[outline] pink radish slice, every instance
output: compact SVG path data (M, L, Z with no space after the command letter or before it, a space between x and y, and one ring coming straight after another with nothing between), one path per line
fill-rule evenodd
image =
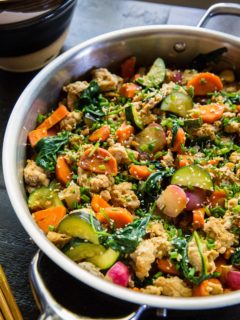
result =
M204 203L206 199L206 192L203 190L199 188L195 188L194 190L189 190L185 191L188 201L187 203L186 210L191 211L200 208Z
M159 197L157 201L157 207L166 215L170 217L176 217L186 208L187 202L187 197L183 189L175 185L169 185L162 193Z
M230 271L229 273L228 271L227 278L227 283L231 289L235 290L239 290L240 288L240 272L238 271Z
M113 265L108 271L106 274L106 279L114 283L115 284L125 287L127 287L129 281L130 275L128 267L124 264L121 262L119 261Z

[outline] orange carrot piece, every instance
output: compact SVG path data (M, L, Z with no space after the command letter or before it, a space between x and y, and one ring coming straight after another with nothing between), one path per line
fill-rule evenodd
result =
M194 159L192 155L177 155L178 166L179 168L189 165L193 164L193 161Z
M91 201L91 205L92 209L96 212L99 212L102 208L104 209L108 207L111 207L109 203L103 199L100 195L94 194Z
M119 142L122 143L129 139L130 137L134 132L134 127L130 125L128 125L124 123L116 130L116 135Z
M129 169L129 171L130 175L136 179L141 180L146 180L152 172L151 171L147 166L143 165L138 165L132 164Z
M125 81L133 77L135 72L136 57L132 56L124 61L121 65L121 75L122 77Z
M183 148L185 145L186 140L186 136L184 130L182 128L178 128L178 129L173 146L171 149L172 151L176 152L181 153L183 152Z
M201 228L205 227L204 226L204 219L205 209L203 208L198 208L200 209L193 210L193 223L192 223L194 230Z
M140 90L139 86L133 83L126 83L124 84L123 84L119 91L122 95L128 98L133 98L137 91L138 92Z
M216 103L216 104L203 105L198 108L198 115L197 113L193 114L193 118L201 118L204 123L208 123L211 124L218 120L222 117L224 111L224 107L221 105Z
M96 213L96 216L98 220L102 223L109 223L109 220L113 220L117 228L121 228L130 223L133 221L133 217L132 215L127 209L118 207L105 207L101 213L101 211Z
M37 141L39 141L43 138L48 136L47 130L44 128L39 128L41 129L36 129L29 132L28 134L28 138L32 148L33 147L39 142Z
M194 89L194 95L197 96L204 96L211 92L223 90L223 85L221 79L213 73L206 72L204 73L200 73L196 75L190 80L189 81L188 80L187 87L193 87Z
M115 158L106 150L102 148L97 148L95 151L93 146L92 148L87 149L81 157L80 160L79 165L81 168L92 172L106 174L110 174L114 176L118 174L117 162Z
M234 252L236 250L232 247L231 247L227 249L223 255L226 260L229 260Z
M53 126L59 122L69 114L69 112L67 108L64 105L60 104L58 108L47 118L36 128L38 129L42 128L49 129L53 127Z
M110 135L110 129L108 125L105 125L101 127L93 132L89 137L89 141L94 142L100 141L103 142L107 140Z
M214 190L209 198L209 201L211 205L211 207L214 207L218 205L220 206L224 206L225 204L225 200L227 196L225 191L223 190L215 190L215 192Z
M240 112L240 105L237 105L237 112Z
M165 259L161 258L163 259L158 259L157 261L157 265L160 270L161 271L168 274L173 275L179 275L179 271L176 268L175 264L172 263L170 259Z
M198 285L193 288L193 296L197 297L198 296L208 296L210 295L210 291L208 289L209 283L211 283L211 282L218 285L221 285L221 283L218 279L214 278L209 279L205 280Z
M59 156L57 159L55 170L56 177L59 182L64 185L71 181L72 173L72 172L68 164L63 156Z
M208 164L213 165L218 165L219 163L219 159L210 159L208 162Z
M55 206L57 207L52 207L42 210L38 211L33 214L34 219L40 228L46 233L49 231L49 227L54 226L52 227L57 228L60 222L64 217L66 214L66 208L63 206Z

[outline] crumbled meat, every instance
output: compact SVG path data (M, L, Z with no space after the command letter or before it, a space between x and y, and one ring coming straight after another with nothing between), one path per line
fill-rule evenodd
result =
M140 202L138 198L132 189L132 183L127 182L123 182L117 185L114 185L111 191L111 194L113 205L117 207L122 207L134 210L140 206Z
M156 258L161 258L169 252L171 248L171 244L168 240L168 234L164 229L161 223L154 223L149 227L148 231L152 237L155 233L158 236L145 240L140 243L136 249L130 256L133 261L133 265L137 276L139 279L143 279L148 276L152 265Z
M61 130L71 131L74 130L81 121L82 119L82 112L78 111L72 111L60 122L60 126Z
M58 194L60 199L65 201L69 209L74 209L75 204L78 204L80 201L81 197L80 193L80 189L78 185L77 185L73 182L71 182L68 187L63 190Z
M238 204L239 199L237 198L231 198L233 199L229 199L227 205L228 209L230 210L235 208Z
M215 182L231 184L232 183L240 184L240 178L235 174L233 170L234 166L232 162L232 168L227 162L227 164L223 166L220 168L216 168L210 172L211 174L214 178Z
M201 127L197 129L191 130L191 133L193 136L201 138L202 137L207 137L212 140L215 140L216 136L216 132L218 131L218 128L210 124L204 123Z
M90 189L91 192L97 193L101 191L102 190L110 189L110 188L114 183L114 179L112 176L108 175L99 174L89 179Z
M34 190L34 188L40 187L43 186L48 186L49 184L49 180L47 176L47 174L43 168L37 165L35 161L31 160L27 160L27 164L25 168L24 169L24 178L28 192L30 192Z
M199 250L195 241L193 239L189 242L188 247L188 256L190 264L195 267L196 270L200 272L202 271L202 264L201 257L199 253ZM202 253L206 260L207 271L210 273L214 272L216 268L214 261L218 256L220 254L215 250L208 250L207 248L206 241L202 239L201 242Z
M240 153L238 152L232 152L229 158L229 162L230 161L234 163L240 163Z
M183 84L187 84L187 82L191 80L198 72L199 71L191 69L187 69L183 71L182 74L182 79L181 83Z
M145 288L141 288L140 291L147 294L157 295L161 295L162 291L162 288L160 287L158 287L151 285L147 286Z
M168 149L167 154L166 154L162 157L161 164L165 167L173 167L174 165L174 160L172 152L170 149Z
M61 248L62 247L66 244L71 240L71 237L65 234L57 233L58 232L49 231L47 234L48 241L49 239L52 243Z
M100 192L100 196L106 201L112 200L111 199L111 195L109 191L107 190L103 190Z
M223 288L221 284L222 283L217 283L210 281L208 281L206 289L209 295L213 295L222 294L223 292Z
M92 274L93 275L98 276L96 277L104 278L104 275L101 273L99 268L98 268L93 264L89 262L81 262L77 264L79 265L79 266L86 271Z
M174 91L175 92L180 92L186 94L188 93L184 90L184 88L180 86L175 85L177 84L176 83L171 81L171 82L168 83L164 83L161 88L160 91L160 92L164 97L170 94Z
M153 282L153 286L154 286L161 289L161 294L166 296L179 297L188 297L192 296L192 289L188 287L186 283L183 280L176 276L169 278L159 277Z
M228 133L235 133L240 134L240 123L236 121L231 121L229 124L224 127L224 131Z
M216 244L215 250L222 254L229 248L234 244L235 240L234 234L230 233L226 228L227 228L225 220L220 218L210 217L206 223L205 221L204 230L208 237L215 240L215 246Z
M136 151L126 149L126 148L119 143L115 143L117 144L112 145L108 150L113 156L116 160L118 164L130 164L131 162L128 155L128 151L130 151L132 153L133 153L135 159L137 159L139 155L140 154Z
M66 93L67 91L67 105L68 107L72 112L75 108L75 104L78 98L78 97L89 85L87 81L76 81L76 82L68 84L68 85L63 87L63 89Z
M112 91L117 90L119 86L123 81L124 80L120 77L116 75L111 73L105 68L100 68L92 71L92 74L93 78L98 84L102 92L103 91Z

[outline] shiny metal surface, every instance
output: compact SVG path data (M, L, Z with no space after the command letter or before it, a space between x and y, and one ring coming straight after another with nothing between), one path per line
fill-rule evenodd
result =
M51 243L47 239L35 224L27 207L22 175L26 152L27 133L35 127L36 116L38 112L46 112L58 98L60 92L63 85L84 75L94 67L110 67L114 71L121 61L127 57L135 55L140 65L150 65L156 56L160 56L170 65L183 66L198 54L210 51L223 46L228 48L227 58L236 64L238 73L240 69L239 61L240 47L240 40L235 37L218 32L210 31L194 27L172 26L149 26L126 29L109 33L92 39L81 44L65 53L42 70L33 80L24 91L16 104L9 121L4 140L3 155L4 176L9 197L19 219L26 230L39 247L59 266L79 280L99 290L121 299L158 308L181 309L187 310L200 309L207 309L231 305L239 303L240 292L235 292L228 294L198 299L194 298L176 298L160 296L153 296L140 293L114 285L96 277L79 268L74 262L70 260ZM174 49L176 43L185 42L185 49L178 51Z

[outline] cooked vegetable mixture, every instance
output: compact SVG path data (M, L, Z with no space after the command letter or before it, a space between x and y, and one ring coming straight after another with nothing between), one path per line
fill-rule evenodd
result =
M183 297L216 295L240 289L240 248L239 244L240 224L240 86L233 67L216 73L218 62L214 59L226 50L221 48L206 55L200 55L184 70L168 69L161 58L157 58L150 68L137 67L136 57L131 57L123 62L118 76L103 68L92 70L89 81L75 81L64 86L62 98L50 114L38 114L36 130L29 132L29 155L24 171L25 186L28 192L28 205L34 220L50 241L60 248L65 254L82 268L100 277L136 291L157 295Z

